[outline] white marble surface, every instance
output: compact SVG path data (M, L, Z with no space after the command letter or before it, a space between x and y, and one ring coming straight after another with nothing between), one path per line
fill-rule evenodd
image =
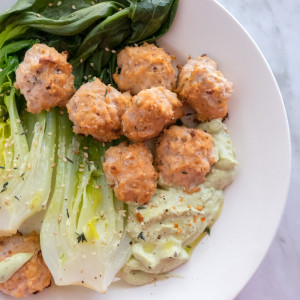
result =
M279 229L265 258L255 274L235 300L271 299L276 300L296 300L300 299L300 221L299 213L300 209L300 114L300 95L298 91L300 84L300 0L243 0L239 1L233 0L218 0L245 28L256 42L269 63L279 85L285 104L289 121L292 146L292 169L291 180L287 203Z

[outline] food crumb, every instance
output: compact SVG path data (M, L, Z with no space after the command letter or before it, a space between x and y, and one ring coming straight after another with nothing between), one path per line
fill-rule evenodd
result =
M59 6L63 3L60 1L59 1L57 2L57 6Z

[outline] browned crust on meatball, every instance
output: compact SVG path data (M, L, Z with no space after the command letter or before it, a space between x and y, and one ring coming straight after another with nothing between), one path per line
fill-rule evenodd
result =
M182 108L182 104L178 99L176 94L163 87L155 87L150 89L144 90L133 97L131 106L125 113L122 118L122 123L124 135L126 135L131 141L139 142L147 140L157 136L162 131L164 127L176 122L178 118L182 117L183 113Z
M18 253L34 253L33 257L26 263L13 275L5 282L0 285L0 290L5 294L18 298L26 297L32 294L40 292L45 288L51 286L51 274L44 262L40 248L40 240L39 236L36 232L32 232L30 235L24 236L18 234L8 237L0 237L0 261L2 261L8 257Z
M152 44L145 43L139 47L127 47L118 54L117 62L120 73L116 72L113 76L114 81L117 83L118 87L121 91L129 91L134 95L138 94L142 90L157 86L163 86L172 91L176 86L176 81L177 77L174 69L172 66L172 57L165 52L163 48L159 48Z
M19 66L16 72L16 82L15 86L19 89L27 101L27 111L34 113L39 113L43 110L49 111L50 108L56 106L65 107L66 103L72 96L75 93L73 69L72 65L67 62L68 54L67 52L60 53L56 51L56 49L43 44L35 44L32 48L27 51L25 55L24 60Z
M224 118L227 113L227 102L233 91L233 84L223 76L221 72L217 70L217 65L215 61L204 55L205 56L199 57L195 60L190 59L186 65L182 67L179 75L177 92L181 100L189 105L196 110L197 114L196 115L197 119L203 122L218 118Z
M132 144L128 146L126 142L124 142L119 145L108 149L105 154L105 161L103 164L104 171L108 182L113 189L118 199L125 202L130 203L147 204L154 193L156 189L158 175L153 166L153 156L146 146L142 143Z
M197 190L199 185L205 181L205 176L210 170L212 165L215 161L213 154L213 140L212 136L199 129L192 129L173 125L168 130L167 128L159 138L157 144L155 160L155 164L159 172L159 176L162 180L164 184L171 185L180 186L184 188L186 192L193 192Z
M122 132L121 121L121 117L131 102L131 96L129 94L123 94L121 93L111 86L107 86L98 79L95 80L82 85L67 104L68 111L70 120L74 123L73 131L78 134L91 135L97 140L103 142L108 142L120 138Z

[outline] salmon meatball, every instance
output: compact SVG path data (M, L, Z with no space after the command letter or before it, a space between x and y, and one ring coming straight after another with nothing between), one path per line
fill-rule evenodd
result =
M215 61L204 55L195 59L189 59L187 64L183 66L179 74L178 85L176 92L178 93L181 100L191 106L196 112L197 119L203 122L218 118L224 118L227 113L227 102L233 91L233 83L226 79L221 72L217 70L217 65Z
M72 96L75 92L74 83L74 76L72 73L72 65L67 62L68 52L59 53L55 49L43 44L35 44L31 49L26 52L23 63L21 63L16 71L16 88L18 88L24 96L27 102L27 110L32 113L39 113L43 110L49 111L50 108L57 106L64 107L66 103Z
M121 117L130 103L132 97L127 93L123 94L121 93L111 86L107 86L98 79L96 79L92 82L89 82L81 86L67 104L68 111L70 120L74 123L73 130L75 133L93 136L96 140L103 142L108 142L118 138L122 135L121 122Z
M145 43L139 47L127 47L120 52L117 57L118 70L113 76L114 81L117 83L118 87L121 91L129 91L134 95L145 89L158 86L163 86L171 91L175 88L177 79L175 71L171 64L172 58L161 48L159 48L152 44Z
M103 164L104 171L108 182L113 189L118 199L125 202L130 203L147 204L154 193L156 189L158 175L153 166L153 158L151 153L145 145L141 143L127 145L125 141L117 146L111 147L105 152L105 161Z
M176 94L163 87L155 87L153 88L142 91L133 97L131 106L125 113L122 118L122 123L124 135L126 135L131 141L143 141L158 136L165 126L177 122L175 121L183 115L182 108L182 104L178 99Z
M158 140L156 151L155 164L159 172L159 178L162 184L179 186L183 187L186 192L193 192L199 190L197 187L205 181L205 176L210 170L212 165L215 161L213 153L213 140L212 136L199 129L194 129L177 126L171 126L169 129L165 130Z
M0 261L2 261L8 257L18 253L34 253L33 257L27 262L5 282L0 284L0 291L6 294L17 298L26 297L34 293L34 294L41 291L45 288L50 286L52 276L43 259L40 248L40 240L39 236L36 232L32 232L30 235L24 236L18 234L8 237L0 237Z

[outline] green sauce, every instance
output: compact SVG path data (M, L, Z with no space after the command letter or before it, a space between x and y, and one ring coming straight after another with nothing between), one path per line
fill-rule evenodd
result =
M32 258L33 254L34 253L18 253L16 254L11 256L7 258L0 262L0 283L4 283L28 261Z

